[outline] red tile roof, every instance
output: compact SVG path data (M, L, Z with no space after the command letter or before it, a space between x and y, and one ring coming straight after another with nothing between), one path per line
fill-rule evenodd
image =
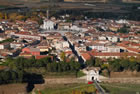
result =
M64 53L69 54L73 54L73 52L71 51L67 51Z
M49 56L47 55L40 55L35 57L37 58L35 59L41 59Z
M39 55L35 57L37 58L35 59L41 59L46 57L50 57L51 59L52 60L53 60L53 56L43 55Z
M32 34L29 32L19 32L15 34L17 34L28 35Z
M27 55L31 55L31 53L29 52L24 52L20 54L20 56Z
M96 56L127 56L125 55L130 56L137 56L137 54L133 53L126 52L124 53L91 53L91 55Z
M86 60L90 60L91 56L87 53L82 53L81 56Z
M128 51L132 51L135 52L140 53L140 49L132 48L127 48Z

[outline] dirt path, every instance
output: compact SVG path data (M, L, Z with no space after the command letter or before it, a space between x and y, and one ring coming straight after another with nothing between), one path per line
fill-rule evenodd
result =
M128 78L109 78L101 79L102 82L115 83L127 83L140 84L140 77L131 77L133 78L130 77Z
M10 84L6 85L0 85L0 94L27 94L26 90L27 84Z

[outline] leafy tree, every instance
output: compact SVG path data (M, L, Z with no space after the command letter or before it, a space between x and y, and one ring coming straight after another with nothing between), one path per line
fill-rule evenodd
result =
M17 76L19 76L17 72L10 70L3 70L1 71L0 72L0 84L5 84L17 82L19 81L19 77Z
M9 19L13 21L17 19L16 18L18 14L16 13L10 13L9 15Z
M23 57L17 57L19 58L15 59L14 63L17 69L24 69L24 65L26 64L26 59Z
M63 69L62 68L60 63L58 63L58 72L62 72Z
M18 76L16 72L11 72L11 77L14 82L16 82Z
M60 56L61 60L65 62L66 56L64 52L62 52Z
M8 82L9 81L11 76L9 71L5 71L3 78L5 82L6 81L7 84Z
M122 28L118 29L118 32L123 33L129 33L129 32L128 28L124 25Z
M135 60L133 56L133 58L131 57L132 58L127 58L115 59L109 62L109 69L112 71L120 72L125 70L136 71L134 70L139 71L140 71L140 63L137 62L139 62L136 58Z
M101 59L97 58L95 60L95 65L96 67L100 67L102 63Z
M52 64L50 63L48 64L47 65L47 70L48 72L52 72Z
M16 20L25 20L26 18L26 17L22 15L18 15L17 17L16 15Z
M121 66L126 70L130 69L129 68L130 63L128 59L124 59L120 61Z
M112 70L116 72L120 72L123 71L123 66L122 68L121 64L117 63L119 64L115 63L113 64L112 65Z
M53 63L53 65L52 69L54 72L58 72L58 64L57 63Z
M95 66L95 58L92 57L90 60L86 61L86 66L90 66L89 67Z
M23 82L24 72L23 70L18 70L18 80L19 82Z
M0 13L0 19L3 19L4 17L3 13L1 11Z
M3 80L0 73L0 84L4 83L3 82Z
M5 12L4 17L7 21L8 17L6 13Z
M102 64L101 67L103 69L109 69L109 64Z

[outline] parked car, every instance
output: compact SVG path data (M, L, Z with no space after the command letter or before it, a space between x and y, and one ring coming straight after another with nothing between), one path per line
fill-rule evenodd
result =
M88 84L93 84L95 82L91 81L88 81Z

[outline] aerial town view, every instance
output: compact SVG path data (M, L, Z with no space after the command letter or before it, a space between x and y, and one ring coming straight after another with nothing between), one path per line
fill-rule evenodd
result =
M140 94L140 0L0 0L0 94Z

